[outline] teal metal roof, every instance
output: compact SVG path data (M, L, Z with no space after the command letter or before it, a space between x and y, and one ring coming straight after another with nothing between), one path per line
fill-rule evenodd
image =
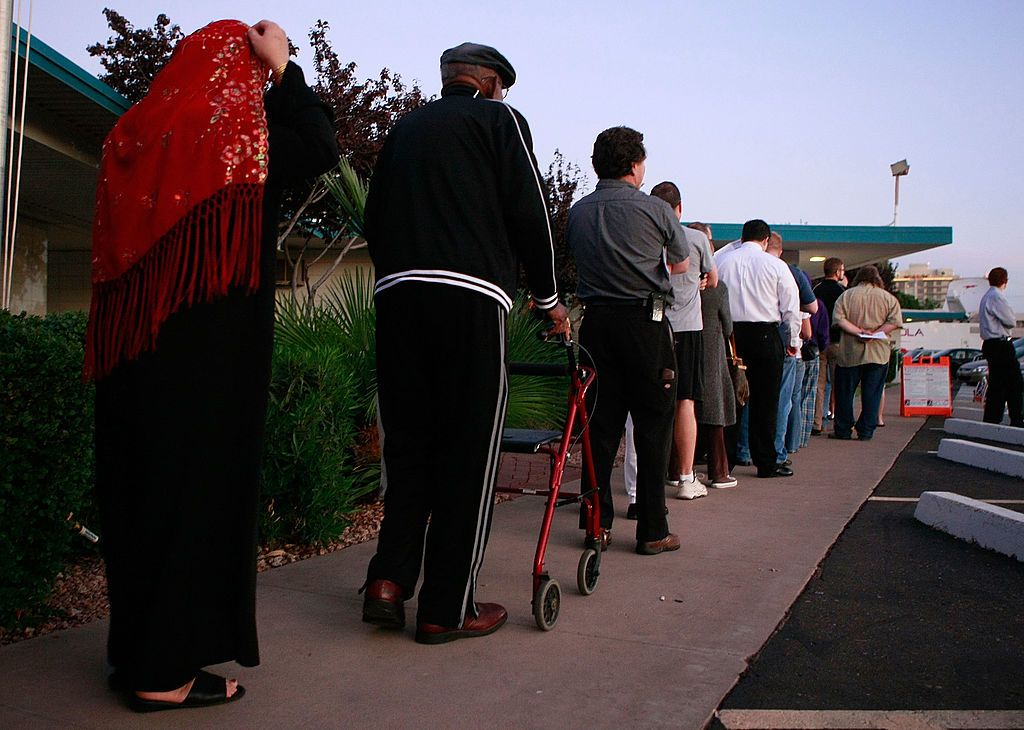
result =
M118 116L124 113L132 105L129 101L109 86L96 78L33 35L31 41L29 60L32 65L57 79L95 103ZM23 60L26 56L28 35L23 27L17 37L12 24L12 41L16 46L19 55Z
M969 320L969 315L965 312L955 312L940 310L920 310L902 309L903 322L910 322L936 321L941 322L965 322Z
M770 224L773 231L779 232L787 243L808 242L832 244L853 243L890 244L926 244L930 246L948 245L953 242L953 227L917 227L816 225ZM709 223L716 241L726 241L740 239L742 224L728 223Z

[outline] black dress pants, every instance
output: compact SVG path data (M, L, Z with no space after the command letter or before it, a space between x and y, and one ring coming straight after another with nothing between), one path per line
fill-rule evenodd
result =
M445 284L405 282L376 295L376 348L379 409L383 438L383 466L386 482L383 519L376 554L369 564L367 582L383 578L400 584L407 599L414 594L422 562L424 575L418 601L418 621L459 628L468 613L475 617L475 588L488 538L508 390L505 346L507 313L497 301L473 291Z
M1022 378L1020 368L1012 342L1004 339L990 339L984 341L982 347L983 354L989 364L988 382L983 417L984 422L997 423L1002 422L1004 408L1008 410L1011 425L1019 427L1024 426L1022 419Z
M759 473L774 469L777 461L774 443L776 430L779 394L785 352L776 323L734 322L737 355L743 359L750 391L748 406L749 412L749 442L751 458Z
M668 536L664 481L668 464L675 407L675 355L671 328L667 321L653 322L647 316L645 306L637 305L588 306L580 330L581 359L595 367L597 374L596 384L587 392L590 435L596 478L600 493L602 527L610 529L614 515L610 484L612 465L623 435L627 414L632 414L637 455L637 541L658 541Z

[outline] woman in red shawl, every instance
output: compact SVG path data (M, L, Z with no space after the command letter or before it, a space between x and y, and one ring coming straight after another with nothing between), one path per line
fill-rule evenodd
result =
M240 698L245 690L235 682L201 671L204 666L233 660L246 667L259 664L255 619L255 570L258 485L273 336L275 247L282 186L322 173L337 163L336 141L328 111L305 83L301 69L290 62L285 31L267 20L250 27L238 21L217 21L182 40L144 98L121 118L104 144L94 229L93 294L86 353L86 374L96 380L97 483L111 611L108 647L112 686L124 692L138 712L215 704Z

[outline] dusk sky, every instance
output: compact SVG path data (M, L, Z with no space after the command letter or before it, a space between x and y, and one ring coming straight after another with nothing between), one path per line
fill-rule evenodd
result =
M232 17L254 23L265 16L280 23L302 49L296 61L308 70L312 65L305 34L319 17L332 23L331 39L342 61L356 61L360 77L374 76L385 66L436 94L440 51L467 40L494 45L510 59L520 75L507 100L530 121L540 166L546 169L556 148L595 179L588 161L594 137L604 128L623 123L645 133L649 157L646 190L662 179L675 180L683 191L686 219L736 223L756 216L779 224L886 225L893 219L892 162L907 158L912 170L901 182L900 226L953 226L955 244L899 260L953 268L962 276L979 276L1000 264L1024 282L1024 242L1015 222L1021 214L1020 176L1024 167L1024 125L1020 121L1024 85L1024 2L652 2L525 2L496 4L438 1L431 3L224 2L183 3L170 0L35 0L33 33L94 74L102 70L84 47L110 36L101 9L110 5L138 26L147 26L163 11L187 33L217 18Z

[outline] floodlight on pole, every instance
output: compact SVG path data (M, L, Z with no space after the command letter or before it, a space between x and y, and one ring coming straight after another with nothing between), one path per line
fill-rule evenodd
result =
M908 174L910 169L906 159L904 159L890 165L892 175L894 176L895 182L894 215L892 223L894 227L898 225L899 186L900 177Z

